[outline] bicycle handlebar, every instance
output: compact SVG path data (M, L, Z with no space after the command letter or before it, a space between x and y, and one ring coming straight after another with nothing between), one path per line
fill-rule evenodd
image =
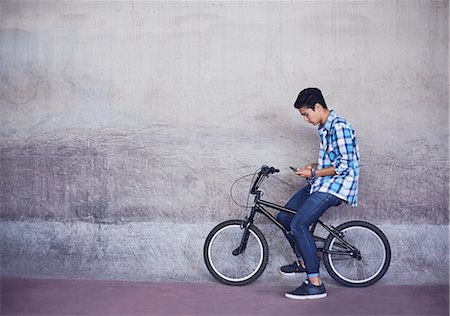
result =
M280 170L273 167L270 167L266 165L262 165L260 169L259 174L270 175L268 174L279 173L280 171Z
M252 186L250 193L252 194L256 194L257 191L262 182L263 182L264 178L269 176L269 174L279 173L281 171L280 170L273 167L270 167L266 165L262 165L258 173L258 175Z

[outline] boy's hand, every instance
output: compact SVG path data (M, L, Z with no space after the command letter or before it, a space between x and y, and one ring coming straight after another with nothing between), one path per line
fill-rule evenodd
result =
M312 176L312 169L311 165L307 165L302 168L298 168L296 172L296 174L302 177L307 178L311 178Z

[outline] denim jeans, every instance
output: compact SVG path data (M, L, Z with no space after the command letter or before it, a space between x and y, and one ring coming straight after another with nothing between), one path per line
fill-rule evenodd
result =
M279 212L276 217L290 233L285 235L297 256L298 259L303 259L305 264L308 278L319 276L319 260L317 254L317 248L311 232L309 228L329 207L338 205L343 201L330 193L316 192L309 194L310 186L308 185L296 193L288 202L284 207L297 211L295 215L284 212Z

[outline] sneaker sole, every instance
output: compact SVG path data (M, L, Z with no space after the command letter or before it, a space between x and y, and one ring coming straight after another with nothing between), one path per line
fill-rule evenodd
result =
M305 296L289 294L290 293L285 293L285 297L292 299L302 300L311 299L319 299L327 297L327 293L312 295L305 295Z
M295 272L287 273L280 270L279 269L280 274L281 274L285 276L291 276L302 273L307 273L305 272Z
M287 273L280 270L279 269L279 273L285 276L292 276L296 274L295 272Z

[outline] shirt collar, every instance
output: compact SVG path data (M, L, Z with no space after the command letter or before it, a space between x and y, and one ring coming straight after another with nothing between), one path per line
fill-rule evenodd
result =
M331 110L327 120L325 124L325 125L320 124L318 128L319 130L323 130L322 129L329 131L328 132L331 130L332 122L336 116L336 112L335 114L334 110Z

